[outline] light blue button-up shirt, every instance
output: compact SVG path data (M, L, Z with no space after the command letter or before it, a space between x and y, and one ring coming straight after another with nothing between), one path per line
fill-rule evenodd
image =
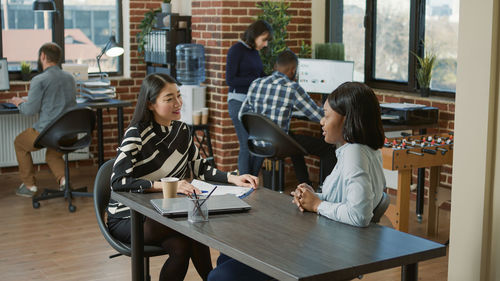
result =
M335 167L329 176L324 180L322 193L316 193L323 202L318 206L318 213L333 220L360 227L368 226L373 215L373 210L378 204L382 197L383 190L386 184L383 172L382 159L380 150L374 150L367 145L346 143L335 151L338 161Z

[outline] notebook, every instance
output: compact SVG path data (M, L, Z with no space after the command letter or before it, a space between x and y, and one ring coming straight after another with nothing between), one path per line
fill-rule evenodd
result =
M251 209L251 206L244 201L232 194L228 194L224 195L213 195L204 203L208 205L209 214L226 213L241 212L246 211ZM179 197L177 198L155 199L150 200L152 204L159 213L163 215L168 217L172 217L187 216L187 197Z

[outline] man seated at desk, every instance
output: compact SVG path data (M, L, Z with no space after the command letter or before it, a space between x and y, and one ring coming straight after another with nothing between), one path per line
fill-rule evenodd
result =
M62 71L58 65L62 57L62 50L56 43L46 43L39 48L38 66L38 70L43 72L32 79L27 99L26 100L18 97L12 97L11 102L19 108L19 112L26 115L30 115L39 114L39 118L32 128L27 129L17 136L14 142L15 151L19 166L19 172L22 183L15 193L18 195L28 197L32 197L37 190L32 158L30 152L35 151L40 149L34 147L34 143L40 132L60 114L71 107L76 106L76 88L75 81L72 75L66 72ZM63 190L65 182L63 154L52 149L47 148L45 159L49 167L56 178L59 185Z
M317 105L305 91L295 80L298 63L298 57L290 50L285 50L278 56L274 72L269 76L256 79L251 84L245 100L240 111L240 119L243 112L253 112L265 115L288 133L293 110L298 111L304 114L308 118L313 121L319 122L324 114L322 108ZM321 164L325 176L331 172L336 163L335 147L326 143L322 139L309 136L292 134L292 137L310 154L318 156L322 159ZM305 161L303 156L294 156L292 160L298 182L303 183L311 184ZM264 159L260 159L261 163Z

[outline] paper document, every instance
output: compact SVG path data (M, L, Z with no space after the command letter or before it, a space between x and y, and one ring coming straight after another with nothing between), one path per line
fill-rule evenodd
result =
M217 189L211 194L214 195L218 195L233 194L240 198L244 197L251 193L253 190L252 188L235 186L225 185L217 185ZM190 183L194 186L199 189L205 193L209 193L214 189L215 185L202 181L195 179Z

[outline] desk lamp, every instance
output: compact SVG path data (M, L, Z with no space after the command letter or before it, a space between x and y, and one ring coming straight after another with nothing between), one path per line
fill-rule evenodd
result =
M55 12L56 10L54 0L35 0L33 3L33 10L36 12L45 12L43 11L51 12Z
M105 46L97 57L96 57L100 75L102 73L100 65L100 61L101 57L105 54L109 57L116 57L121 55L124 53L124 49L117 44L116 40L114 35L109 38L109 39Z

